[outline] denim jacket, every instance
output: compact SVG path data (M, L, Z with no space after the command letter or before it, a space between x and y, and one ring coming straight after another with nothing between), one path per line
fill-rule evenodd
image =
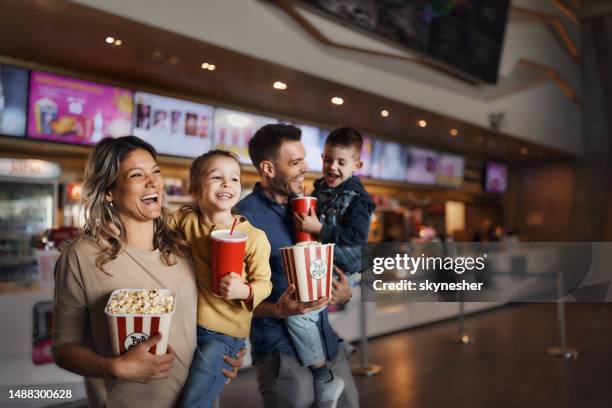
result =
M236 205L235 210L246 217L252 225L264 231L271 245L270 264L272 272L271 280L273 285L273 290L267 301L276 302L287 288L288 284L282 263L280 248L293 245L294 241L293 232L294 228L291 214L286 206L277 203L265 195L259 183L254 186L253 193L245 197ZM255 362L271 353L276 351L297 358L297 354L294 347L284 319L278 319L271 317L254 317L252 321L250 338L252 346L252 357ZM320 315L321 317L317 323L328 361L332 361L335 357L338 350L339 339L329 322L327 309L323 309Z
M323 179L316 180L314 184L315 188L313 196L317 198L317 214L323 226L320 236L322 243L334 243L334 264L349 274L361 272L361 245L367 242L371 215L376 206L369 195L358 177L352 176L336 188L329 188Z

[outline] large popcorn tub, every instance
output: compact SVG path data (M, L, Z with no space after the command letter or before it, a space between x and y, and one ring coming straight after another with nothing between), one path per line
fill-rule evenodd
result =
M105 312L107 316L113 352L116 355L120 355L152 337L159 332L162 336L161 340L149 350L152 354L163 355L167 352L171 321L175 308L175 296L173 292L167 289L119 289L112 292L105 308Z
M334 244L323 244L316 242L310 242L280 249L282 256L285 271L289 284L295 284L296 290L297 300L301 302L313 301L323 297L331 297L333 262L333 254Z

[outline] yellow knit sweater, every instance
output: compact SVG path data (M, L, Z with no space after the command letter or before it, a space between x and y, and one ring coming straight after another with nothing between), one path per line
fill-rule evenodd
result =
M247 337L250 332L250 326L254 308L269 296L272 289L270 264L269 266L270 245L264 232L254 227L243 217L239 216L235 229L247 234L246 253L242 273L243 281L250 283L253 293L252 299L247 301L233 300L227 300L214 296L212 292L212 282L210 233L215 230L232 228L231 226L208 223L196 210L181 209L173 214L173 224L183 232L192 252L198 289L198 306L197 317L198 325L217 332L236 337Z

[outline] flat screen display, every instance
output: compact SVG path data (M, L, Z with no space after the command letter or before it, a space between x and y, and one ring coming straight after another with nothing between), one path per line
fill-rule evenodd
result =
M28 137L68 143L91 145L96 143L105 137L119 137L131 134L131 126L133 99L133 95L131 91L122 88L85 81L48 73L33 71L31 75L30 86L28 116Z
M388 142L383 142L381 147L382 155L380 162L381 170L379 178L385 180L400 181L404 181L404 172L406 164L406 148L398 143Z
M28 70L0 64L0 134L10 136L22 137L25 136L26 130L27 92L28 88Z
M406 162L405 181L412 183L433 185L437 183L438 170L438 161L439 157L437 152L426 149L411 147L406 150Z
M371 139L371 154L369 168L369 176L373 178L382 179L383 173L383 158L384 142L376 139Z
M327 16L331 16L345 24L431 57L472 76L494 84L497 80L498 68L506 26L510 0L487 1L481 0L301 0Z
M464 158L460 156L448 154L441 154L439 157L437 167L437 182L439 185L451 187L459 187L463 184L464 169L465 165Z
M363 143L361 153L361 160L363 164L362 167L358 173L355 174L366 177L371 177L372 171L372 163L373 143L373 139L369 136L363 136Z
M488 162L486 166L485 179L485 191L493 193L503 193L507 190L508 172L508 167L504 164L493 162Z
M217 108L214 113L213 128L213 145L215 148L229 150L238 155L242 162L248 164L252 163L248 153L248 143L258 129L267 124L279 123L277 119L221 108Z
M213 146L212 125L214 108L208 105L142 92L136 92L134 98L133 120L134 128L133 133L154 146L159 153L178 156L191 157L196 157L210 150Z
M325 138L325 135L320 128L312 126L298 124L297 126L302 130L301 141L304 146L306 153L305 161L312 172L322 172L322 156Z

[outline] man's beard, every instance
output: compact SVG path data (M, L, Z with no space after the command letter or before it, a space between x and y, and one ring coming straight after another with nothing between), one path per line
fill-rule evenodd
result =
M291 188L292 179L287 180L279 178L273 178L271 184L272 188L277 192L286 195L289 199L294 198L299 196L299 192L297 193L293 192Z

